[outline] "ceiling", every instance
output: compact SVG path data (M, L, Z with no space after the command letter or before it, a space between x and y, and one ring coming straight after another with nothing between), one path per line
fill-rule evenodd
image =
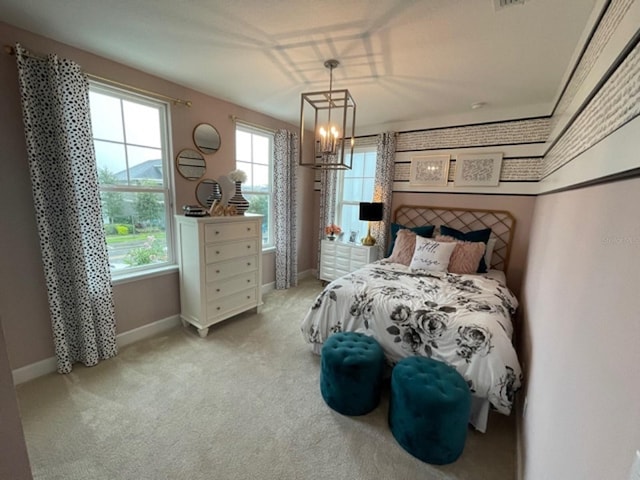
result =
M525 4L495 10L492 0L69 0L0 0L0 16L5 22L88 51L214 96L295 124L299 121L300 92L329 89L329 72L322 63L332 57L342 62L334 72L334 88L348 88L357 102L357 134L374 132L380 127L404 129L468 122L549 115L571 66L587 35L594 8L602 4L602 0L527 0ZM472 110L472 103L485 102L484 108Z

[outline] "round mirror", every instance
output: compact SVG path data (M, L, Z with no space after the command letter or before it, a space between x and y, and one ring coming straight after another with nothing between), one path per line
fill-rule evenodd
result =
M219 133L211 124L201 123L195 127L193 134L194 143L197 149L204 154L214 154L220 147L221 142Z
M196 150L190 149L183 149L178 154L176 158L176 166L179 173L187 180L198 180L203 176L206 168L206 163L202 154Z
M199 204L206 208L210 207L214 200L220 201L222 197L222 192L219 183L215 180L206 178L200 181L196 187L196 198Z

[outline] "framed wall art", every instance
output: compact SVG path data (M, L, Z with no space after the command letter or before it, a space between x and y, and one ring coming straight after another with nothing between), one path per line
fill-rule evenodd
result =
M410 177L409 184L418 186L447 186L450 159L450 155L432 155L430 156L415 156L411 158Z
M499 183L503 153L475 153L473 154L461 154L457 156L456 161L454 182L455 186L497 186Z

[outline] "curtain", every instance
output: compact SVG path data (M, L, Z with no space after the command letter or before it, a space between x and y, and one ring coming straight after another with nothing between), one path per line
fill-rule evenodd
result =
M276 289L286 289L298 284L297 253L296 210L296 190L297 172L298 138L297 134L282 129L276 131L274 141L274 178L273 189L275 193L274 197L275 249Z
M36 216L45 275L58 371L62 373L70 373L73 363L79 361L88 366L96 365L100 360L117 355L115 317L109 264L102 217L90 118L88 80L76 63L50 55L45 59L33 58L18 44L16 52L28 158Z
M337 169L324 169L320 171L320 213L319 218L317 262L317 271L319 276L321 256L320 253L321 245L321 241L325 236L325 226L335 223L336 203L337 173Z
M386 253L386 247L389 235L391 222L391 212L395 166L396 132L386 132L378 135L377 140L377 149L376 168L374 186L374 195L373 202L383 202L383 218L381 222L373 222L371 225L372 235L377 239L376 244L378 248L378 258L383 258Z

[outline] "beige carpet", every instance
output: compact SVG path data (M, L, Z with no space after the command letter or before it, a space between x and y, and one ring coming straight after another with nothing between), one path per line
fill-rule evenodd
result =
M195 331L179 327L164 335L124 347L117 357L90 369L78 365L70 375L51 374L18 387L18 394L33 473L35 479L352 479L435 479L512 480L515 476L515 419L496 414L490 417L487 435L469 430L465 451L456 463L440 467L428 465L410 456L396 443L387 426L388 393L375 411L363 417L344 417L325 406L319 392L319 360L303 340L297 325L321 287L318 281L309 279L293 290L270 292L260 315L247 313L211 329L208 338L200 339Z

